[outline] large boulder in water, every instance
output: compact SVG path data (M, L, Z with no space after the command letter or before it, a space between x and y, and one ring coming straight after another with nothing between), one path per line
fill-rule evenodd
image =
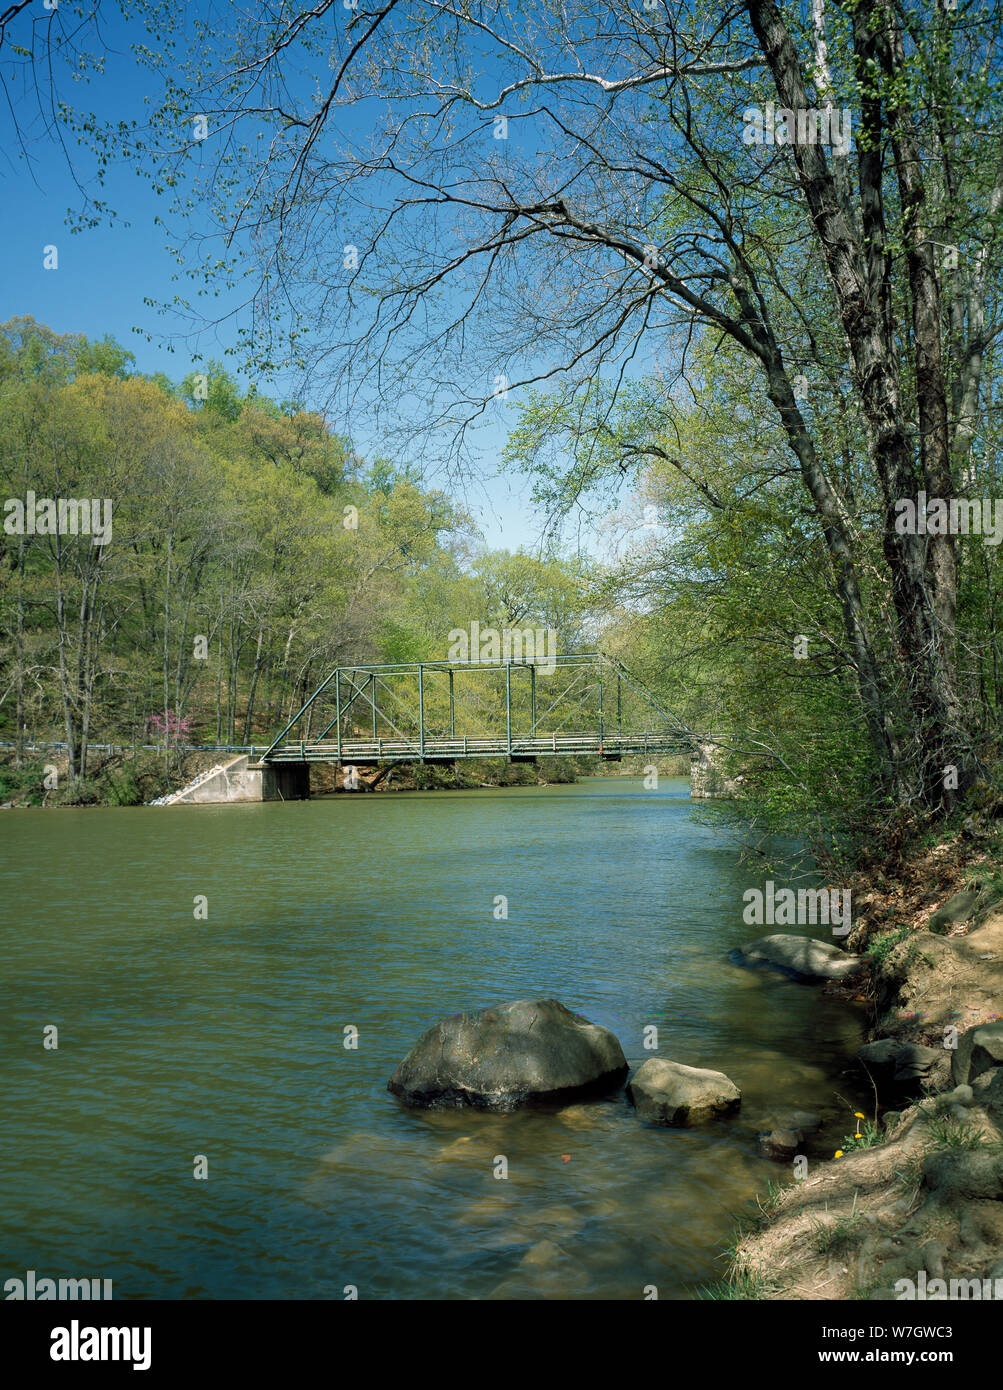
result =
M798 981L826 980L841 980L857 975L864 969L865 961L863 957L849 955L837 946L811 938L784 934L775 934L746 945L730 953L730 957L737 965L768 966L779 970Z
M677 1126L691 1125L728 1114L738 1108L741 1098L740 1090L725 1074L711 1070L695 1068L668 1060L649 1058L635 1073L627 1090L640 1118L647 1121Z
M511 1002L446 1018L427 1030L395 1070L387 1088L412 1107L471 1105L488 1109L509 1110L528 1103L557 1104L618 1088L629 1071L620 1043L611 1032L574 1013L553 998Z

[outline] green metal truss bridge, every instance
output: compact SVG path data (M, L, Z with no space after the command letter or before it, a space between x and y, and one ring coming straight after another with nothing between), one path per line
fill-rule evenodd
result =
M542 756L595 755L616 761L626 755L693 754L701 741L619 662L601 652L554 657L488 661L469 660L336 667L322 682L262 755L262 764L326 762L365 765L400 762L450 763L467 758L503 757L513 761L531 761Z

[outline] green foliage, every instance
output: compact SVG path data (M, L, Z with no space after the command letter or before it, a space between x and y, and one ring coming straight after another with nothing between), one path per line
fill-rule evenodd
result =
M132 374L135 362L134 354L123 348L108 335L96 342L89 342L85 339L80 340L74 351L73 358L73 367L74 375L99 374L116 377L123 380Z
M698 1301L728 1301L765 1299L778 1292L780 1287L774 1278L758 1269L751 1268L741 1249L742 1242L753 1225L762 1225L762 1219L758 1218L754 1224L742 1218L737 1222L730 1235L723 1243L719 1255L727 1270L724 1278L698 1287L694 1293ZM760 1203L761 1218L766 1218L767 1212ZM770 1189L772 1197L773 1191L771 1183Z
M425 489L407 464L366 467L348 438L332 432L321 415L247 391L215 362L174 389L168 381L130 373L131 356L107 338L93 344L78 335L59 335L27 318L0 327L0 483L5 497L111 498L112 540L96 547L90 534L0 536L4 581L0 588L0 677L9 696L0 703L0 738L13 739L19 725L30 740L73 742L74 774L57 799L92 800L83 742L137 744L157 741L151 719L186 719L192 741L236 744L269 741L321 676L339 663L444 659L451 629L491 624L515 606L527 626L558 625L569 643L580 633L586 604L577 563L478 550L468 516L439 491ZM109 773L98 793L115 804L136 804L154 794L136 769Z
M939 1149L952 1149L975 1150L992 1146L974 1124L950 1115L927 1115L927 1128L934 1145Z
M884 1142L886 1137L880 1126L871 1120L865 1119L860 1124L857 1131L844 1137L840 1146L844 1153L876 1146Z
M506 458L532 475L538 502L559 513L573 504L605 509L622 487L625 470L649 516L619 569L603 578L597 597L613 622L603 641L696 730L731 737L722 771L744 776L736 805L708 805L702 814L746 824L751 810L758 832L806 839L827 864L851 856L889 806L860 702L854 666L839 649L842 615L822 537L804 505L801 483L754 370L725 343L712 353L699 343L691 348L691 398L669 397L659 381L637 382L612 402L598 383L586 407L557 393L529 395L507 445ZM583 432L582 415L604 425ZM864 535L876 563L879 549Z
M788 1189L788 1185L783 1183L774 1183L771 1179L767 1184L765 1199L758 1195L756 1199L758 1209L762 1217L767 1219L777 1211L781 1203L784 1194Z
M183 380L180 387L180 396L194 411L203 411L206 419L214 424L235 423L240 417L245 404L254 401L252 396L242 397L238 383L218 362L212 361L206 364L203 371L189 373Z
M910 935L912 928L907 924L902 924L892 930L881 934L868 942L865 954L870 962L877 967L883 966L893 949Z
M33 759L25 761L20 768L16 767L13 760L7 763L0 763L0 801L16 801L20 803L41 804L44 793L45 763L40 759Z
M85 806L102 804L105 800L104 789L100 780L95 777L82 777L74 779L61 781L60 786L48 795L50 804L58 806Z
M109 804L117 806L131 806L142 805L146 799L140 786L135 773L131 768L126 767L118 776L110 774L106 778L107 788L106 797Z
M385 663L410 663L425 660L441 659L433 644L429 633L417 627L409 627L399 622L388 619L380 624L373 636L381 661Z

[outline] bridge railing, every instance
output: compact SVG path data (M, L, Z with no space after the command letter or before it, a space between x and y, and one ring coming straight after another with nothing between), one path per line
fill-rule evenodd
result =
M284 727L263 755L263 761L308 760L308 756L339 762L371 756L415 759L485 756L529 756L535 753L591 751L614 757L613 745L629 734L632 746L661 748L693 745L694 735L620 664L598 652L554 657L501 661L449 661L342 666L331 672Z

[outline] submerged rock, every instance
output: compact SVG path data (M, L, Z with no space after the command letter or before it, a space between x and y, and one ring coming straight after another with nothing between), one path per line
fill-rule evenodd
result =
M795 1157L804 1142L804 1134L798 1129L775 1129L769 1132L758 1134L760 1152L763 1156L778 1161L789 1161Z
M817 1133L823 1126L823 1117L815 1112L781 1108L748 1112L743 1109L743 1118L746 1123L753 1127L756 1133L769 1133L775 1130L796 1130L806 1137Z
M517 1001L445 1018L426 1031L393 1073L387 1088L410 1106L447 1106L470 1105L487 1109L510 1110L525 1104L555 1104L618 1088L629 1071L619 1040L608 1030L594 1024L553 999Z
M544 1239L531 1246L521 1260L521 1265L542 1268L550 1268L566 1257L566 1253L559 1244L549 1239Z
M737 1086L724 1074L716 1071L695 1068L667 1060L651 1058L644 1062L632 1078L627 1091L641 1119L681 1127L732 1113L740 1105L741 1094Z
M780 970L797 981L824 980L842 980L858 974L864 969L865 962L863 957L849 955L835 945L810 938L784 934L774 934L732 951L729 957L737 964L752 966L767 966Z

